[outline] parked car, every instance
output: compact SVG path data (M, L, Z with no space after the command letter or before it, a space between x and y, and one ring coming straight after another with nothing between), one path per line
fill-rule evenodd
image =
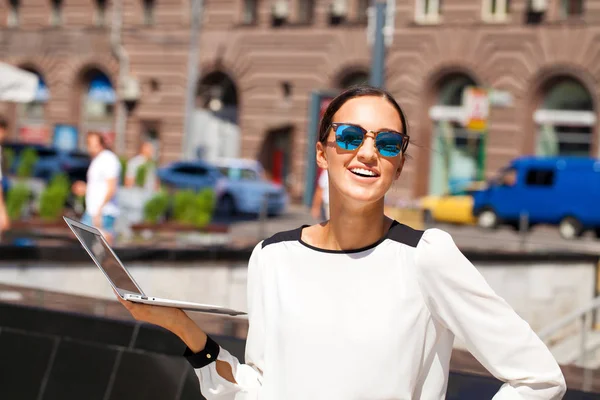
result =
M473 205L473 197L470 195L458 195L447 194L440 196L427 196L420 199L420 204L425 222L443 222L457 224L466 224L471 225L475 223L475 219L472 213Z
M16 142L9 142L2 145L3 148L12 150L15 156L12 165L9 166L9 172L13 174L16 173L23 150L27 148L33 148L36 152L39 158L33 169L33 177L48 181L54 176L59 173L66 173L69 177L71 181L80 180L85 180L86 173L91 161L90 156L86 153L78 150L68 151L62 151L54 147Z
M157 175L161 183L169 188L184 189L189 189L197 191L207 188L217 190L217 185L220 180L224 180L224 178L218 169L213 165L201 160L195 160L193 161L182 161L174 162L158 169Z
M239 212L256 214L260 213L264 201L266 201L266 212L270 215L278 215L284 212L288 206L289 198L283 186L269 181L265 178L264 170L259 161L247 159L220 159L215 162L215 164L226 179L222 183L222 194L220 198L220 208L223 213L234 213Z
M420 199L419 203L424 215L423 215L425 222L443 222L457 224L474 225L476 220L473 214L473 193L481 189L486 182L474 181L463 187L460 192L452 193L447 193L443 195L432 195L426 196Z
M520 219L526 216L529 227L539 224L558 225L561 236L570 239L580 236L586 230L593 230L600 237L600 159L581 157L522 157L511 162L506 168L502 169L498 177L489 182L488 188L475 193L473 211L480 227L493 228L501 224L508 224L518 228Z
M206 188L214 189L217 197L218 205L217 212L229 215L239 212L257 214L261 212L262 199L267 198L267 214L274 215L282 213L287 208L288 198L283 187L272 183L264 179L262 166L257 161L240 159L221 159L214 163L209 163L202 160L174 162L158 170L158 176L162 184L172 188L199 190Z

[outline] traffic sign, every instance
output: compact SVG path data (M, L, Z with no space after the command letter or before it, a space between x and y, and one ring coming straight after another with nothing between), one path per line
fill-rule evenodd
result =
M464 120L463 123L468 130L477 131L485 131L487 128L487 122L489 114L489 102L488 91L485 89L477 87L466 87L463 93Z

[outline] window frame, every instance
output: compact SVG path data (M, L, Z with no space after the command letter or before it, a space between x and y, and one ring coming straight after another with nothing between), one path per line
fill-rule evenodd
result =
M20 14L21 0L8 0L8 9L7 18L6 22L8 27L11 28L18 27L20 24Z
M483 0L482 5L482 20L490 23L499 22L499 23L508 21L510 18L510 0ZM495 2L495 11L492 10L492 7Z
M559 12L559 17L564 20L565 19L578 19L582 18L585 14L585 0L560 0L560 3L558 4ZM577 13L572 13L569 11L572 7L574 2L579 2L579 9Z
M258 23L259 9L259 4L260 0L243 0L242 2L241 17L241 21L242 25L255 25Z
M94 0L95 7L94 12L94 25L98 27L102 27L106 26L107 22L107 16L108 0Z
M441 9L440 4L441 0L416 0L415 15L415 21L420 24L436 24L441 22Z
M300 24L313 24L315 20L316 12L317 0L296 0L296 21Z
M148 27L156 25L156 17L155 13L156 1L154 0L142 0L142 24Z
M63 7L64 3L63 0L50 0L50 6L51 10L50 15L50 25L54 27L58 27L64 25Z

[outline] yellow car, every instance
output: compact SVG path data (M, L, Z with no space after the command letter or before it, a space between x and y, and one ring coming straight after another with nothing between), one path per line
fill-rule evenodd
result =
M429 196L423 197L420 201L420 205L423 211L425 222L441 222L459 224L476 224L476 218L472 215L473 199L471 195L448 195L438 196Z
M447 194L440 196L426 196L420 199L420 207L423 211L425 222L442 222L458 224L476 224L476 218L472 215L473 203L473 197L468 194ZM473 182L466 190L467 193L475 190L480 190L487 184L484 182Z

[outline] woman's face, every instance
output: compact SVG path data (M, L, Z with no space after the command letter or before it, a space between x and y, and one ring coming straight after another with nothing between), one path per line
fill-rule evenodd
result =
M343 198L363 203L371 203L382 199L393 183L400 175L405 157L401 154L395 157L385 157L379 154L375 146L375 138L373 133L367 132L363 144L357 149L352 151L339 148L335 143L335 132L330 128L327 144L317 143L317 162L320 167L328 169L329 177L333 190L337 191ZM367 96L350 99L337 111L333 118L332 123L349 123L361 126L368 131L393 130L404 134L404 129L398 112L387 100L381 97ZM365 169L374 176L365 176Z

